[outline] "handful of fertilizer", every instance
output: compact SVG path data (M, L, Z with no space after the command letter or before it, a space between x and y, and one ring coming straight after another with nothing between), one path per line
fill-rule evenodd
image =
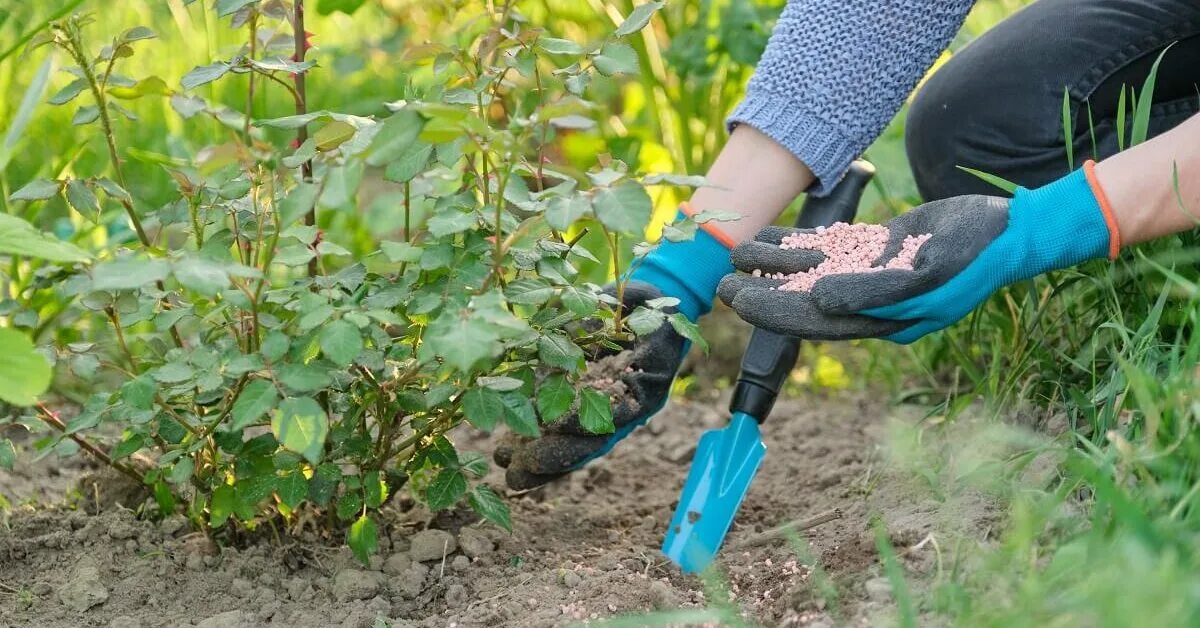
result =
M765 276L786 281L776 290L809 292L820 278L831 275L875 272L886 269L912 270L916 254L922 246L933 234L907 235L902 243L901 250L891 259L879 265L875 265L886 249L890 236L890 231L885 225L865 224L851 224L839 222L827 227L817 227L812 233L798 233L785 236L780 243L781 250L807 249L821 252L826 257L820 264L806 271L789 274L782 273L764 274L758 270L753 271L753 276Z

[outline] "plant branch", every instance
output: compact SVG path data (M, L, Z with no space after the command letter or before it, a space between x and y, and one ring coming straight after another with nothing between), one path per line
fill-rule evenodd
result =
M300 65L304 62L307 51L307 34L305 30L305 11L304 0L295 0L294 4L293 35L295 44L294 51L294 61ZM307 113L306 78L306 71L302 70L293 75L295 86L295 115L303 115ZM310 158L301 165L302 179L304 183L311 183L313 178L313 164ZM302 146L308 139L307 125L301 125L297 131L297 145ZM305 214L305 225L310 226L316 226L316 204ZM312 277L318 275L318 259L315 258L308 263L308 275Z
M117 470L138 482L141 487L145 485L144 477L131 467L115 461L107 454L93 444L77 434L69 434L66 426L59 418L56 413L48 409L43 403L39 402L38 407L41 411L39 419L56 429L75 442L83 449L103 463Z

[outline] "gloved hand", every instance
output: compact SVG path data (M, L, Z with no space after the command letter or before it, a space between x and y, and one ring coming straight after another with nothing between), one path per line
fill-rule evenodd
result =
M609 451L619 441L645 422L665 405L676 373L688 349L688 343L667 322L656 331L627 343L627 357L621 361L629 365L619 377L627 393L622 399L613 399L613 417L616 430L613 434L594 434L581 427L577 414L573 412L550 424L542 426L542 435L535 439L508 434L494 452L496 464L506 468L506 482L512 488L518 490L533 488L562 476ZM645 302L663 296L658 289L644 282L629 281L624 288L624 305L626 314ZM611 349L592 357L590 364L617 353Z
M718 296L748 322L779 333L820 340L879 337L905 344L957 322L1003 286L1052 270L1069 267L1090 259L1116 255L1120 245L1116 223L1088 162L1084 168L1034 191L1019 187L1012 199L979 195L957 197L924 204L886 224L890 233L885 251L871 266L883 266L899 253L906 236L931 235L916 253L911 270L894 268L862 273L826 275L816 281L810 292L771 290L784 281L742 274L728 275L719 286ZM809 249L780 249L781 238L798 230L767 228L753 241L734 248L731 259L738 271L789 274L810 270L824 259L822 252Z

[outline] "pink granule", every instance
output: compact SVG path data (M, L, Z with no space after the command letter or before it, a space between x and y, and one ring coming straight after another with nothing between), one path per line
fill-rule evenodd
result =
M891 232L886 226L870 224L851 224L839 222L827 228L819 226L814 233L788 235L780 243L780 249L809 249L821 251L826 259L810 270L794 274L774 273L766 276L786 281L777 290L796 291L810 291L817 280L828 275L874 272L885 269L899 269L912 270L916 253L932 234L910 235L905 237L901 251L892 259L881 266L872 266L873 262L884 252ZM765 276L761 271L754 270L754 276Z

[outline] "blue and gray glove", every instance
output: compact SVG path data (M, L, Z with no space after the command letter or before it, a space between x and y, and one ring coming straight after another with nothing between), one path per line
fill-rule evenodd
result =
M717 294L747 322L776 332L818 341L881 337L904 345L959 321L1001 287L1053 270L1069 267L1091 259L1115 256L1120 246L1116 223L1089 163L1060 180L1033 190L1018 187L1012 199L979 195L957 197L924 204L889 222L889 244L872 266L882 266L898 254L906 237L932 234L917 253L911 270L897 269L830 275L818 279L809 293L774 290L782 280L743 274L729 275L721 283ZM809 270L825 259L820 250L778 248L783 237L798 230L771 227L733 250L732 262L742 273L790 274Z

